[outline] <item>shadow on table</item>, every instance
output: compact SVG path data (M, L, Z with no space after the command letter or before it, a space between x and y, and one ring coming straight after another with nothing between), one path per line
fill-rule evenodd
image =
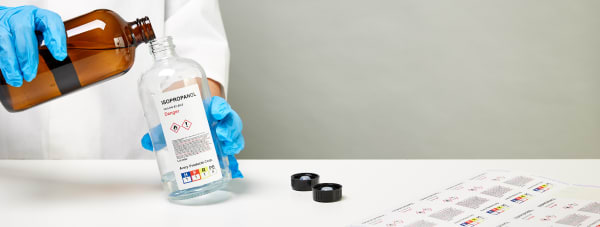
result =
M116 181L106 180L111 178L105 175L101 181L94 181L95 176L88 178L81 177L81 173L77 177L46 174L37 170L32 166L32 170L16 169L0 167L0 185L3 185L4 190L17 189L12 197L24 197L19 199L26 199L40 201L78 200L117 196L122 197L143 193L161 193L162 189L158 181L149 181L145 179L135 179L135 176L127 176L126 174L116 177Z
M230 181L226 188L222 190L213 192L209 194L189 199L178 201L170 201L176 204L192 206L200 206L216 204L225 202L229 200L237 194L243 194L247 192L249 187L249 183L245 180L234 179Z
M146 194L154 194L159 199L166 199L166 194L163 190L157 176L150 174L141 178L135 175L129 175L126 173L116 175L112 172L104 174L100 171L86 178L85 174L61 175L51 175L37 169L33 166L31 170L20 168L0 167L0 184L4 191L10 192L14 191L12 198L19 200L30 200L38 202L48 202L71 201L115 197L119 197L138 196ZM237 194L242 194L248 191L248 183L244 180L232 180L224 190L215 192L196 200L191 199L184 202L171 202L184 205L207 205L225 202Z

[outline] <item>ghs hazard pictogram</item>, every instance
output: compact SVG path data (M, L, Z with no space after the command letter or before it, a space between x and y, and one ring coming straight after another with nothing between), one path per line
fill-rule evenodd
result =
M170 130L174 132L175 133L177 133L179 130L181 126L176 123L174 123L170 126Z
M184 120L183 124L182 122L182 127L187 130L189 130L191 127L192 123L190 121L186 120Z

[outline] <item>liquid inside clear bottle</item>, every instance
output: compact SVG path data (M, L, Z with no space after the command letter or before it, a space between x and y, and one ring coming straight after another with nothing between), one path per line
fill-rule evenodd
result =
M170 37L150 41L151 52L155 60L153 67L143 74L138 83L140 96L155 152L164 188L167 192L170 200L183 200L207 194L225 187L231 178L227 156L223 154L214 130L216 123L206 112L209 108L211 97L206 76L201 66L192 60L178 57L174 51L174 47Z

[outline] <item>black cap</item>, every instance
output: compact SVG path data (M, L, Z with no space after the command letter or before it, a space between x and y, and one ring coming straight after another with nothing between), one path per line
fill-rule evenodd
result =
M319 202L335 202L341 200L342 196L342 185L334 183L320 183L322 184L317 184L313 186L313 200Z
M318 184L319 180L319 175L312 173L298 173L291 176L291 185L294 190L299 191L310 191L312 190L312 186Z

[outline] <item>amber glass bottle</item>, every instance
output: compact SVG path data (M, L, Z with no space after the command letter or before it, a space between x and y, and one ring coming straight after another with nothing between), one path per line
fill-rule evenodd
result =
M56 61L44 45L39 46L39 64L36 78L29 83L25 82L21 87L12 87L5 82L4 77L0 75L0 101L9 112L21 111L78 89L103 80L120 75L128 71L134 63L135 49L139 44L155 39L155 35L149 20L147 17L131 22L126 22L116 13L110 10L100 9L64 22L67 38L67 47L68 57L62 61Z

